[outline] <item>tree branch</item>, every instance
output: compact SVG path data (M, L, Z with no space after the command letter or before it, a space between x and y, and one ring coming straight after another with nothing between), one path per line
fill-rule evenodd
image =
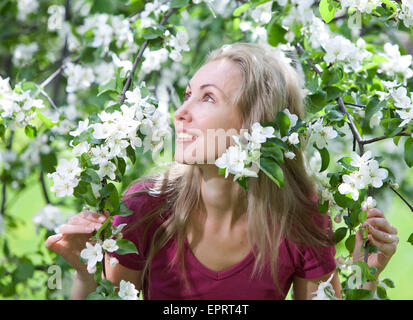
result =
M150 40L148 39L143 43L134 62L132 69L128 76L121 95L120 104L122 105L125 99L125 95L131 84L133 76L146 48L148 45ZM164 25L170 16L174 13L180 9L181 8L175 8L171 10L161 19L160 25Z

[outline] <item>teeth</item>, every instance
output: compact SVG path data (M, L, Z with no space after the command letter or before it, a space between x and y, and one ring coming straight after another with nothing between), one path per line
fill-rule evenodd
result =
M190 139L192 140L194 136L184 133L178 133L177 136L178 139Z

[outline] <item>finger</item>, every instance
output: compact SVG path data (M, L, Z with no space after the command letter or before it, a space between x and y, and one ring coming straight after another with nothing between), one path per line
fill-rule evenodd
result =
M59 227L59 233L64 234L87 234L91 233L96 229L94 228L89 226L79 225L74 225L64 224Z
M62 234L54 234L56 235L49 236L45 242L45 246L49 249L53 247L55 243L62 239Z
M391 233L384 232L373 227L368 224L367 223L367 227L370 233L378 240L385 243L392 243L396 241L398 241L398 237L394 234L389 234Z
M77 215L85 219L96 222L97 221L102 222L106 221L106 220L108 216L106 213L104 215L94 212L86 211L84 211Z
M383 211L377 208L368 208L367 211L367 218L378 217L384 217Z
M382 253L388 257L391 257L395 252L397 247L397 243L396 242L390 243L384 243L377 240L373 235L369 235L369 241L379 249Z
M99 229L102 225L102 223L80 217L78 214L77 216L73 217L69 220L67 224L70 225L81 225L88 226L90 227Z
M353 260L355 261L359 260L363 258L363 253L361 249L362 249L363 243L363 231L364 230L360 229L356 232L355 246L353 252Z
M390 224L386 218L368 218L365 223L366 225L369 224L375 228L388 233L393 234L397 234L397 229Z

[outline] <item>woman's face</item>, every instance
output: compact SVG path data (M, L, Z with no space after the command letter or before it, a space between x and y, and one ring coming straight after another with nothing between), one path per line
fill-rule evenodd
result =
M236 64L226 59L222 59L205 64L199 69L188 83L185 94L183 105L175 111L174 121L176 136L175 161L188 164L214 164L216 159L230 146L230 138L232 135L239 134L242 124L240 114L237 107L233 105L233 99L241 86L242 76L241 72ZM185 140L179 139L182 132L192 135L192 139L185 138Z

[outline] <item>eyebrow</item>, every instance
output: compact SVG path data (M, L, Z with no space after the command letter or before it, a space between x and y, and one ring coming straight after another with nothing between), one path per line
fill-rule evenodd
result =
M202 89L206 87L210 86L214 87L220 91L227 101L229 101L228 97L226 95L223 91L223 90L216 86L217 85L211 84L204 84L200 86L200 89ZM188 81L188 87L191 89L190 83Z

